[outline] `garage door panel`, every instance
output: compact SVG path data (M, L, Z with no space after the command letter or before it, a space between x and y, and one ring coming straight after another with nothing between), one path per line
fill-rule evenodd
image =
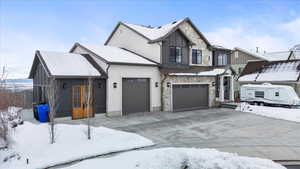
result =
M200 84L180 84L176 85L173 85L173 111L190 110L195 109L204 108L208 107L208 85Z
M148 112L149 110L150 97L149 92L149 79L143 78L124 78L122 82L122 111L125 115L130 113L143 112Z

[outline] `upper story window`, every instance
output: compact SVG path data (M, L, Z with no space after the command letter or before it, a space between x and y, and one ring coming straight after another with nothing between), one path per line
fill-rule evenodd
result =
M170 51L169 60L170 63L181 63L182 61L182 47L170 47Z
M202 50L192 49L192 64L202 64L202 51L200 51Z
M219 54L217 57L218 61L218 65L227 65L228 63L228 58L227 54Z

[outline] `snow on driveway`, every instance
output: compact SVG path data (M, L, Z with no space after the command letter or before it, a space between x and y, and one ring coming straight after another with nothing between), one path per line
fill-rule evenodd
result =
M259 115L273 118L278 119L286 120L296 122L300 122L300 109L283 108L277 107L259 106L250 105L246 103L241 103L240 107L237 107L236 110L246 112L253 113Z
M101 168L106 169L185 169L183 168L192 169L284 169L286 168L270 160L238 156L237 154L219 152L219 151L212 149L179 148L164 148L160 149L127 152L116 156L108 158L99 158L90 160L86 160L77 164L64 168L67 169L97 169Z
M26 122L24 124L17 127L14 132L12 137L15 142L9 152L18 152L22 159L12 159L7 162L2 162L4 156L2 151L0 157L0 169L46 168L48 166L72 161L98 155L144 147L153 145L153 142L143 137L136 134L125 132L115 130L103 127L92 127L92 140L87 140L86 134L87 126L83 125L72 125L58 124L55 126L56 132L56 143L52 144L49 144L49 124L40 124L38 125ZM29 165L26 164L27 157L29 160Z

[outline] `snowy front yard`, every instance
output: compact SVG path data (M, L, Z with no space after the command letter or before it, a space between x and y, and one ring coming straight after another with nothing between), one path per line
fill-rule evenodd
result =
M246 112L253 113L259 115L273 118L278 119L286 120L296 122L300 122L300 109L283 108L279 107L258 106L250 105L246 103L241 103L241 106L236 108L236 110Z
M55 128L56 130L56 143L52 144L49 144L49 124L40 124L38 125L27 122L17 127L12 134L13 144L9 151L0 150L0 169L44 168L53 165L72 161L98 155L143 147L154 145L153 142L143 137L136 134L119 131L102 127L92 127L92 139L88 141L85 133L88 128L84 125L71 125L57 124ZM14 158L6 162L3 162L3 158L12 153L17 153L20 155L20 159ZM27 166L26 159L30 162Z
M235 154L229 153L225 153L212 149L204 149L182 148L161 148L163 149L158 149L142 151L134 151L125 153L109 158L102 158L87 160L66 168L64 169L97 169L101 168L106 169L283 169L286 168L269 160L254 158L246 157L242 157Z

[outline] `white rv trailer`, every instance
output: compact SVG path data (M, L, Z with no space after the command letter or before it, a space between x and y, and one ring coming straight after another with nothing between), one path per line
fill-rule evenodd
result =
M263 83L265 84L257 85L249 84L241 86L240 95L241 102L245 102L257 104L273 105L277 105L294 106L300 106L300 100L297 94L294 89L290 86L280 85L273 85L269 83Z

